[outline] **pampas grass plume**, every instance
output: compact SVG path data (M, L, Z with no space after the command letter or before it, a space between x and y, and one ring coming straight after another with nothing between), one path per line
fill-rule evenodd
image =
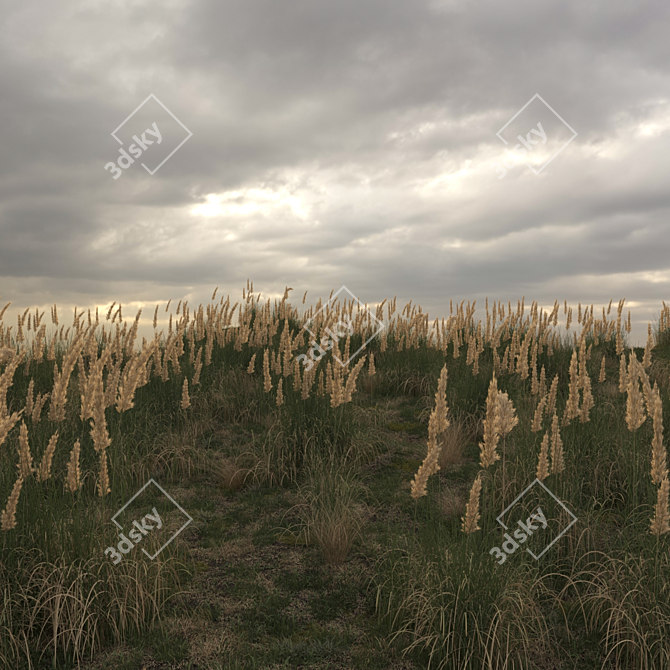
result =
M549 437L548 433L545 433L542 443L541 448L536 475L539 480L542 481L549 475L548 452L549 442Z
M0 521L3 532L15 528L16 524L15 515L19 497L24 479L19 475L19 476L15 482L7 503L6 508L0 515Z
M183 383L181 403L181 409L186 409L190 407L190 401L188 389L188 379L185 378Z
M657 537L669 531L670 531L669 497L670 485L667 476L662 482L657 494L657 501L654 516L651 522L650 532Z
M38 481L42 482L46 481L50 478L52 461L58 437L58 431L51 438L47 446L38 470Z
M256 353L254 353L247 368L247 373L251 375L255 372L255 367Z
M558 415L554 413L552 425L551 452L552 470L551 469L552 474L560 474L565 468L563 456L563 444L560 436Z
M462 531L468 534L480 529L478 522L480 518L480 514L479 510L480 504L480 495L482 487L481 476L481 471L474 482L469 495L469 500L466 507L466 513L462 520Z
M605 364L606 357L607 356L603 355L601 363L600 372L598 382L602 383L606 381L606 377Z
M646 419L643 398L639 386L639 374L638 367L639 363L635 355L631 355L628 371L628 382L626 412L626 421L629 431L633 432L639 428Z
M279 409L283 404L284 402L283 393L283 378L280 378L277 390L277 393L276 404Z
M80 455L80 443L77 439L71 452L67 468L68 475L67 478L67 486L71 493L73 493L81 487L81 476L79 459Z
M497 381L494 374L489 386L487 400L487 411L484 423L484 431L483 442L479 443L480 449L480 467L487 468L496 461L500 460L500 456L496 451L499 438L499 419Z
M33 466L33 462L28 439L28 431L25 422L22 421L20 428L19 443L20 441L19 454L19 473L21 478L25 480L36 471Z
M270 373L269 362L269 350L265 348L264 355L263 365L264 383L264 390L266 393L272 390L272 382Z

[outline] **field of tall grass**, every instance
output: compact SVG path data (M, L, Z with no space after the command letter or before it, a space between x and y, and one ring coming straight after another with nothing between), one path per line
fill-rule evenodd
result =
M71 326L61 325L55 304L48 329L42 312L28 310L10 327L0 318L0 584L3 594L0 628L0 668L405 668L582 670L670 668L669 488L662 415L670 402L670 309L664 302L644 349L627 346L631 315L624 316L624 300L601 308L555 304L551 310L486 301L484 318L475 318L475 303L450 304L450 317L433 320L411 301L398 311L395 298L368 309L350 300L292 304L288 287L281 300L262 300L249 281L238 302L228 296L193 309L186 303L154 308L152 341L137 342L141 309L129 325L115 302L106 314L76 312ZM153 477L195 520L153 559L134 551L116 564L104 550L119 541L112 517ZM538 530L532 540L502 526L501 515L524 504L527 510L543 509L552 546Z

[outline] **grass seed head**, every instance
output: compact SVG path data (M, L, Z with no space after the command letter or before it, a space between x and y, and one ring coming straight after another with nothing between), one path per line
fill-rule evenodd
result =
M560 436L558 415L554 413L552 424L551 448L552 474L560 474L565 468L563 453L563 444Z
M506 392L502 392L498 391L498 405L497 409L498 413L498 429L500 437L505 438L518 423L519 419L516 415L516 411L511 400Z
M480 449L480 467L487 468L496 461L500 460L500 456L496 451L499 438L499 417L497 381L494 374L489 386L487 400L487 411L484 423L484 431L483 442L479 443Z
M185 378L183 384L182 390L181 407L184 410L190 407L190 401L188 389L188 379Z
M669 495L670 491L669 479L666 477L662 482L657 493L657 502L655 508L655 513L651 523L650 532L658 538L663 534L670 531Z
M548 452L549 442L549 436L547 431L543 437L536 475L536 476L542 482L549 474Z
M15 514L23 482L23 479L20 475L15 482L7 503L5 510L0 515L0 525L5 532L15 528L16 524Z
M531 432L537 432L541 430L544 411L547 403L548 397L546 396L541 398L537 406L532 423L531 428Z
M652 416L653 420L654 434L652 442L651 476L653 484L657 485L661 483L663 479L668 478L668 471L666 461L667 456L665 447L663 442L662 403L658 389L654 386L653 395L653 411Z
M79 489L81 485L80 456L80 443L77 439L71 452L67 468L67 487L72 494Z
M42 482L46 481L50 478L52 461L58 437L58 431L51 438L47 446L38 470L38 481Z
M283 391L283 378L280 378L279 381L277 391L276 404L279 409L283 404L284 402Z
M26 424L22 421L20 428L19 443L20 441L19 454L19 474L22 479L26 479L35 472L35 468L33 466L33 462L28 439L28 430Z
M480 516L480 495L482 487L481 471L474 482L469 495L469 500L466 507L466 513L462 520L462 531L467 534L480 530L478 523Z
M628 382L626 412L626 420L629 431L633 432L639 428L646 419L642 394L640 391L639 368L639 364L635 355L631 355L628 371Z
M255 367L256 353L254 353L247 368L247 373L251 375L252 373L253 375L255 371Z

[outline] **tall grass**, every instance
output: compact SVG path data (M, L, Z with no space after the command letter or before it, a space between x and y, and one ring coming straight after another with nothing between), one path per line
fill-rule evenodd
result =
M625 346L630 327L620 301L616 319L578 307L579 337L565 304L566 334L556 329L560 304L549 313L494 303L484 322L475 320L475 305L461 303L446 321L430 323L426 314L410 304L397 313L395 299L375 308L386 329L349 362L341 366L376 330L360 306L340 302L299 311L288 300L261 303L250 284L233 306L230 297L192 311L180 302L167 330L135 347L140 312L130 326L111 308L103 325L89 313L88 328L76 313L70 337L62 335L55 306L49 333L39 313L20 316L16 334L0 324L0 502L0 577L5 605L0 620L0 665L31 668L42 662L73 663L154 624L187 577L188 551L182 535L153 561L127 559L113 566L102 551L115 539L110 517L155 473L171 481L203 475L234 492L254 481L272 487L300 482L302 527L332 565L344 562L364 528L363 490L355 478L360 465L374 461L385 448L383 437L370 437L369 409L376 401L400 396L422 402L439 394L429 423L429 460L413 503L417 530L409 537L399 528L390 529L393 544L375 566L376 603L390 637L405 640L405 651L423 657L432 668L546 668L558 654L579 654L582 636L592 636L602 648L602 666L661 668L670 664L668 588L667 475L663 462L662 413L668 406L669 312L666 306L643 351ZM499 566L488 551L502 542L497 516L537 476L580 519L539 562L520 550ZM208 434L223 422L243 425L254 435L249 451L237 460L211 456L205 449ZM319 343L343 320L351 323L354 334L329 342L321 360L308 364L312 343L303 327L308 322ZM468 485L478 481L468 505L444 494L450 468L461 469ZM547 447L542 467L538 467L543 441Z

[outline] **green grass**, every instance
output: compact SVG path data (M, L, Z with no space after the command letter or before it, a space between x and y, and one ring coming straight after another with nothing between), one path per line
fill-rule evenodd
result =
M534 478L543 431L529 431L534 406L529 379L501 373L497 388L508 393L521 419L506 441L507 498L501 499L502 462L491 467L484 478L479 532L463 535L458 516L446 517L439 504L445 492L466 493L480 470L478 436L465 444L463 464L437 472L427 482L428 495L414 502L408 488L426 453L428 423L441 366L448 364L447 401L451 416L483 418L493 366L491 348L485 345L475 378L463 344L458 358L425 345L396 353L397 340L390 334L386 353L373 341L377 374L369 379L363 370L352 402L332 409L327 396L302 401L289 376L284 381L285 404L278 411L274 392L263 393L262 347L216 343L186 412L179 407L183 377L192 378L188 338L184 338L185 353L166 383L154 376L135 393L135 408L121 415L109 407L111 494L102 500L94 493L98 462L87 424L78 418L78 368L70 381L67 419L57 426L47 419L48 403L37 426L27 419L33 456L37 464L54 429L60 432L50 482L26 481L17 512L18 528L0 534L0 581L9 597L0 620L0 657L16 668L39 668L380 668L451 668L518 667L547 670L632 668L670 658L670 596L667 589L669 535L657 541L647 533L657 494L648 476L652 430L650 419L632 436L625 424L625 396L597 383L601 357L607 355L607 382L619 380L614 341L594 346L587 365L596 405L587 424L576 420L561 429L567 470L544 481L580 521L538 562L519 549L500 567L488 552L502 537L496 517ZM102 551L118 534L109 518L152 476L192 515L194 522L153 562L139 552L120 566L107 564ZM54 365L32 363L27 377L20 366L6 395L9 412L22 410L30 378L37 393L51 391ZM558 412L566 406L572 344L568 341L549 358L545 348L537 357L538 371L545 366L547 385L559 374ZM64 634L53 647L53 600L45 595L45 583L74 607L61 624L86 621L76 654L75 636ZM18 424L0 447L0 500L5 501L14 483L18 444ZM669 411L670 338L663 332L653 353L652 372L658 380L665 412ZM73 497L61 487L73 440L81 440L85 487ZM266 457L270 469L257 468L240 488L230 487L214 464L225 458L251 470ZM339 544L351 541L343 562L328 562L332 520L351 523ZM149 499L163 515L171 504L153 493ZM245 373L253 351L257 352L255 375ZM272 342L276 351L282 334L283 320ZM293 318L288 324L294 336L301 327ZM361 519L362 531L354 534L355 519ZM45 565L55 572L39 579ZM630 472L641 473L633 488Z

